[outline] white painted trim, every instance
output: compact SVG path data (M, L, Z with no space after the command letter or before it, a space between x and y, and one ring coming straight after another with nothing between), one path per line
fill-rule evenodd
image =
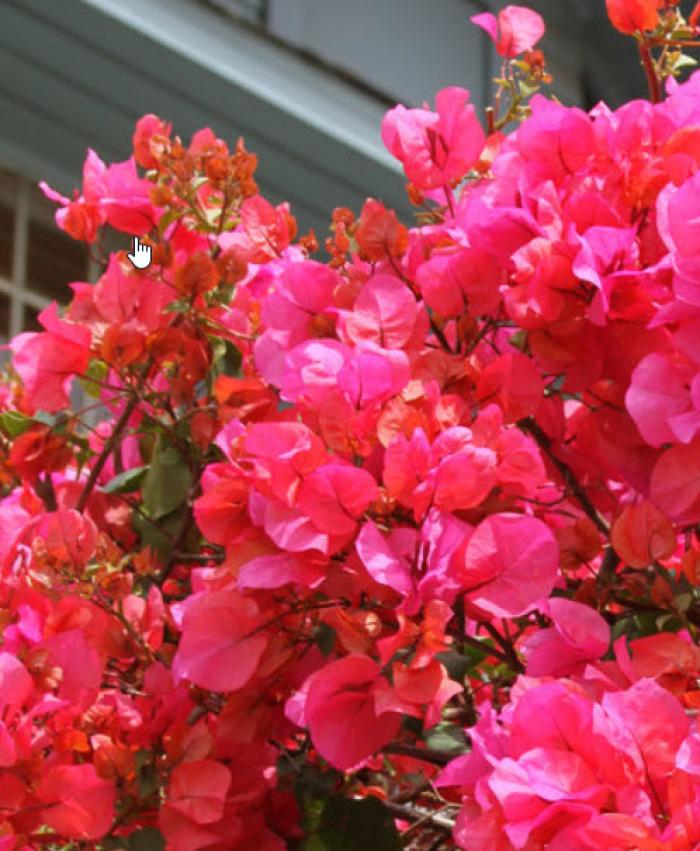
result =
M265 38L190 0L88 0L81 1L132 28L149 38L175 51L192 62L244 89L260 100L293 117L317 131L351 148L393 172L400 173L400 167L384 148L379 137L379 126L385 110L384 106L330 72L284 49Z
M13 282L6 279L0 276L0 293L8 295L11 299L16 296L21 302L30 306L37 310L41 310L50 304L51 300L25 289L21 293L17 293L17 289ZM19 331L23 330L20 327Z

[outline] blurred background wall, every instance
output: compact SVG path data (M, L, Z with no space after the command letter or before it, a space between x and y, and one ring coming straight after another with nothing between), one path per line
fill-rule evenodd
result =
M86 147L92 147L106 160L127 158L135 119L151 111L170 121L185 141L198 127L209 126L232 145L240 134L261 159L258 174L263 192L273 201L289 199L303 229L313 226L322 241L333 206L346 205L358 210L369 193L408 214L400 169L383 149L378 129L385 110L397 101L416 106L447 84L467 86L480 109L488 102L497 59L487 37L468 22L469 15L506 5L493 0L145 0L0 0L0 339L36 324L36 313L53 298L65 298L65 281L94 279L99 272L82 247L53 227L53 207L39 194L35 183L41 178L68 194L79 184ZM643 93L643 76L636 66L633 44L611 30L602 0L530 0L546 19L549 32L542 45L555 78L554 91L564 102L590 106L604 94L612 104Z

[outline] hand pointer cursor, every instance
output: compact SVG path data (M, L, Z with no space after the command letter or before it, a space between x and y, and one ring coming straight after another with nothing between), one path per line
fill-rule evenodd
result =
M150 246L145 244L141 244L138 237L134 237L132 253L126 254L136 269L143 270L147 268L151 262L151 254L152 250Z

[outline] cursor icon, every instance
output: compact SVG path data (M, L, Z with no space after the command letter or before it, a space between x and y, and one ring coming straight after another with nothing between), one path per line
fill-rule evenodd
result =
M126 254L136 269L143 270L147 268L151 262L151 254L152 250L150 246L145 244L141 244L138 237L134 237L132 253Z

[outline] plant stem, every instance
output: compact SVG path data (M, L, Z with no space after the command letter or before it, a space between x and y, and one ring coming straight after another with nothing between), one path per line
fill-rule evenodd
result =
M516 672L520 673L524 671L524 667L517 655L515 648L507 637L501 635L491 623L485 622L481 624L491 637L502 649L507 663L510 668Z
M391 755L403 756L407 756L422 760L440 766L445 765L455 758L454 754L449 753L442 751L437 751L426 748L421 748L408 744L396 743L392 743L387 745L382 749L384 753Z
M388 801L384 804L390 812L396 817L406 821L410 821L415 823L415 828L420 823L429 823L433 826L437 827L450 832L455 826L455 820L445 815L441 812L432 812L425 808L414 805L398 804ZM445 807L440 808L444 811Z
M476 638L466 635L462 635L459 639L462 643L474 648L487 655L498 659L503 663L510 666L510 661L507 655L499 649L492 647Z
M113 429L100 454L92 467L88 478L84 488L76 505L77 512L83 512L99 476L103 469L132 413L138 404L138 398L134 395L127 403Z
M647 80L649 94L649 98L652 103L659 103L661 100L661 87L659 78L652 55L650 45L646 38L642 37L638 42L638 46L641 59Z
M430 318L430 326L431 330L444 350L451 354L454 354L443 332L436 323L432 316Z
M586 514L602 534L608 537L610 532L609 525L599 513L569 466L555 455L552 448L552 441L532 416L518 421L518 426L532 436L540 448L551 461L559 472L567 486Z

